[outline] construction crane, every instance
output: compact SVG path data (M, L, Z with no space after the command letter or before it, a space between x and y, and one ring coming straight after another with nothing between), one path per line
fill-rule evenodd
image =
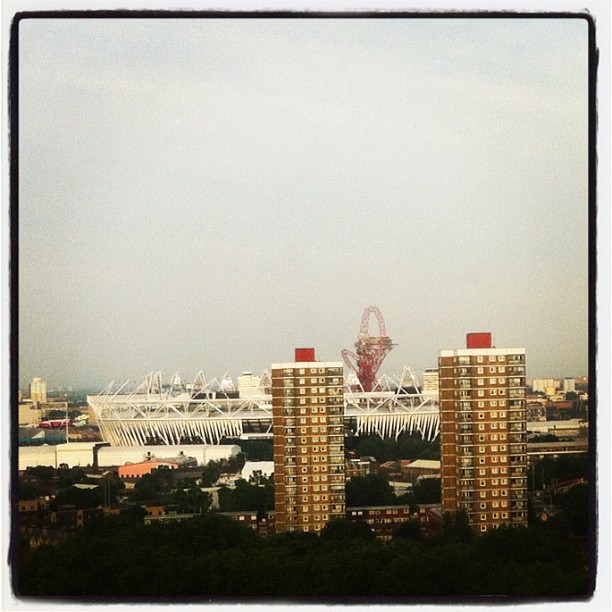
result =
M346 349L342 350L342 357L347 367L356 375L363 390L369 392L375 388L377 381L376 375L383 361L394 345L386 333L385 324L382 314L376 306L368 306L362 316L360 330L355 345L356 353ZM371 315L376 316L380 333L376 336L370 335L369 324Z

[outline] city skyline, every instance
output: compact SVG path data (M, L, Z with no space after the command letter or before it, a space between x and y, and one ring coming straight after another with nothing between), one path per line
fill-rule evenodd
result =
M588 23L581 19L418 19L373 20L156 19L27 19L20 22L19 77L19 337L19 386L40 375L52 386L106 385L112 380L141 380L150 370L190 377L200 370L211 376L269 369L272 362L288 359L294 346L317 346L322 360L337 360L343 348L353 349L364 307L379 306L395 346L380 371L398 376L406 364L420 377L426 368L436 367L438 350L463 346L466 332L492 331L495 346L526 346L527 378L588 375Z

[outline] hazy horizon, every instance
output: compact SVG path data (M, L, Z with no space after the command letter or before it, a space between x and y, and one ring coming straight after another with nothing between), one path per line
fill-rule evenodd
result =
M588 34L584 19L23 19L19 26L19 385L41 375L51 386L104 387L112 380L140 382L150 370L191 379L200 369L210 378L250 371L259 374L273 362L293 359L293 347L313 346L320 360L340 360L341 349L353 349L365 307L379 306L395 346L380 371L399 377L405 364L420 378L424 369L436 367L439 350L464 347L467 332L491 331L497 347L526 347L528 378L588 375Z

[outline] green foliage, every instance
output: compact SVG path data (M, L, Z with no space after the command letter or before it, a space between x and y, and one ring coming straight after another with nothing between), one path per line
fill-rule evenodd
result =
M407 520L400 525L395 531L393 537L396 539L408 539L418 541L423 541L423 535L421 530L421 526L418 520Z
M171 501L179 506L179 513L198 513L205 512L209 510L212 502L212 498L210 494L204 492L193 482L189 483L180 483L176 490L171 493Z
M28 467L25 472L26 476L34 477L42 481L47 482L51 481L54 476L55 476L56 472L55 468L51 466L36 466L34 467Z
M474 537L474 533L469 524L469 519L467 514L463 509L455 513L444 512L443 521L442 539L446 542L457 542L466 543L471 541Z
M346 505L350 507L394 505L398 503L398 498L394 495L393 490L384 476L377 474L370 474L363 476L355 476L346 482Z
M64 506L73 506L77 509L90 509L99 507L103 502L103 492L101 486L94 489L81 489L74 487L69 487L60 491L50 503L49 508L54 511L60 509Z
M273 461L273 444L272 439L249 439L245 440L241 439L225 439L221 444L232 444L240 446L242 456L243 454L245 460L252 461Z
M40 494L39 488L34 485L28 484L20 484L18 488L18 498L20 501L31 500L36 499Z
M207 487L213 486L215 482L219 479L222 473L222 469L221 462L217 461L210 461L203 467L202 478L202 486Z
M81 483L87 483L88 481L85 471L82 468L78 467L69 468L66 464L62 464L57 471L59 477L58 480L58 489L64 489L76 484Z
M373 456L380 463L392 460L397 461L404 459L414 460L421 459L440 460L439 438L430 443L419 436L406 436L400 436L397 440L391 439L383 439L377 436L346 437L345 446L347 450L356 452L360 457Z
M414 504L437 504L441 503L441 482L440 478L422 478L417 481L412 490Z
M228 459L213 460L208 462L203 468L202 477L202 485L206 487L213 486L216 481L224 474L236 474L240 472L244 466L245 460L245 456L242 452L235 456Z
M336 519L331 521L325 526L321 532L321 536L322 540L337 541L355 539L363 539L370 540L375 538L375 534L365 522L361 521L353 521L345 519Z
M131 497L132 501L136 502L143 501L168 501L173 483L173 477L170 469L160 469L153 470L152 473L143 475L136 483L134 492Z
M540 434L529 439L530 443L539 443L558 442L559 438L552 434Z
M385 597L437 597L512 596L582 598L588 595L586 546L581 540L565 540L547 526L520 529L506 528L491 531L468 542L453 541L423 542L400 536L387 544L362 533L347 533L360 528L358 523L330 525L320 537L310 533L281 534L267 538L259 538L246 526L213 513L206 513L188 521L147 526L116 517L107 517L67 537L56 545L31 549L25 544L19 557L18 594L48 598L55 595L87 597L97 596L166 597L192 596L204 602L214 598L317 597L320 603L338 603L338 597L368 597L368 602Z
M234 489L227 487L220 488L219 493L219 500L220 510L225 512L242 511L257 511L259 516L263 517L266 512L274 509L274 489L272 480L264 478L260 480L260 484L251 484L242 479L237 481Z
M555 519L554 524L560 525L561 529L580 537L585 537L588 532L589 523L588 486L585 484L579 484L570 488L568 492L560 496L559 502L560 508L560 514Z
M540 490L544 487L549 488L554 484L557 484L562 482L580 478L588 478L589 474L589 468L588 457L585 453L578 455L562 455L555 459L547 458L538 461L535 466L529 469L528 478L528 485L531 490Z

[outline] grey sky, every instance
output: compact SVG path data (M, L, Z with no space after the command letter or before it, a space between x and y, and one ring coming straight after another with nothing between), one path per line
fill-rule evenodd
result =
M397 375L406 363L420 376L424 368L436 366L439 349L463 347L467 331L492 331L496 346L526 346L529 376L587 374L587 291L587 23L581 20L482 19L428 20L23 20L20 27L20 384L41 375L53 385L139 380L151 369L191 378L200 368L210 377L268 368L271 362L292 358L294 346L315 346L321 360L339 359L341 348L353 348L363 308L373 303L383 311L389 334L397 344L381 370Z

